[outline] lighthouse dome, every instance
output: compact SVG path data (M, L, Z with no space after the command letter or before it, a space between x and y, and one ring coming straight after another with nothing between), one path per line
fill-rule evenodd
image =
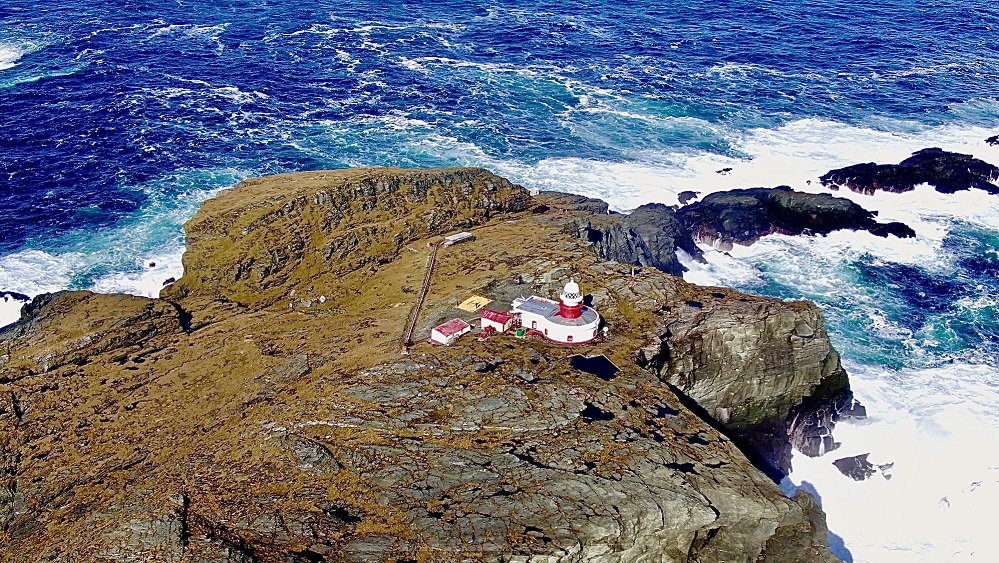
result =
M564 287L563 292L561 297L565 300L571 300L573 301L581 299L580 289L578 284L574 280L570 279L570 280Z

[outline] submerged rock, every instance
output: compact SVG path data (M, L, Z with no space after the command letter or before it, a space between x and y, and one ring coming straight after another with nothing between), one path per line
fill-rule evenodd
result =
M833 189L845 186L853 191L870 195L879 190L900 193L913 190L917 185L926 183L932 185L938 192L949 193L976 188L992 194L999 194L999 187L995 184L999 179L999 168L993 165L969 155L944 151L938 148L927 148L917 152L897 165L868 163L855 165L830 171L819 178L822 184Z
M870 478L874 475L880 472L886 481L892 478L891 470L894 468L894 463L876 464L871 463L868 459L869 453L837 459L831 463L845 476L857 481L862 481Z
M862 481L868 479L877 472L873 464L868 461L869 452L855 456L835 460L833 464L842 474L856 481Z

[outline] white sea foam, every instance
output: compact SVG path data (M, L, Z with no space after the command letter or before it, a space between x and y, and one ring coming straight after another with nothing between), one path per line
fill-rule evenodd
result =
M37 250L28 250L0 258L0 291L9 291L34 296L42 293L58 291L70 287L73 273L82 263L82 255L71 253L64 256L58 256ZM23 303L12 298L4 299L0 298L0 327L10 324L18 319Z
M830 529L842 539L856 563L966 561L999 561L999 537L994 534L992 513L999 500L999 437L994 430L999 427L999 370L991 366L956 364L937 368L896 372L847 362L855 395L867 406L870 418L863 422L837 425L836 436L843 447L817 459L795 454L792 482L818 492L827 515ZM842 475L832 464L833 460L866 453L875 465L892 463L887 480L880 472L867 481L856 482Z
M0 290L12 291L32 296L42 293L58 291L70 287L73 274L86 263L83 254L71 252L59 255L37 250L27 250L6 256L0 257Z
M23 46L6 43L0 43L0 71L6 70L17 66L18 62L24 55L28 51Z
M999 434L999 367L956 363L935 367L897 371L851 362L848 354L844 359L856 396L867 406L870 417L866 422L839 425L835 433L843 448L817 459L795 455L793 482L821 495L831 531L845 542L840 554L859 562L929 561L999 561L999 541L991 526L991 514L999 498ZM957 220L993 229L999 222L999 198L974 190L945 196L924 185L906 194L878 193L871 197L842 190L836 194L878 211L882 220L903 220L917 231L916 239L879 238L864 232L837 232L823 238L770 236L749 247L738 247L725 254L706 249L707 265L683 261L692 270L684 276L695 283L752 287L770 278L801 293L790 297L823 296L862 316L871 336L904 345L916 363L940 364L924 350L937 344L931 334L915 333L891 320L877 292L848 277L847 262L882 261L914 265L941 277L954 266L942 242ZM827 192L817 181L817 176L832 168L864 161L897 162L920 148L931 146L973 154L996 164L999 151L983 142L989 130L945 127L891 132L806 120L776 130L749 132L737 147L754 158L749 161L728 161L734 170L726 176L713 175L711 169L727 161L714 157L696 156L681 167L697 170L702 193L740 186L789 184L804 191ZM872 464L893 464L887 480L881 473L862 483L847 479L831 464L834 459L867 453ZM954 305L973 310L994 306L995 298L985 295L961 299ZM669 195L686 185L679 179L667 178ZM631 204L635 195L626 191L623 197L612 200L623 207ZM833 335L835 341L851 335Z
M147 192L150 200L131 220L120 226L95 232L83 231L66 233L52 246L66 249L46 251L31 249L0 257L0 291L13 291L30 296L67 289L87 289L100 292L119 292L155 298L168 278L179 278L184 274L181 259L184 250L181 226L197 208L198 203L251 174L233 169L220 169L211 171L195 170L178 171L169 177L135 187ZM163 182L174 184L174 194L165 198L161 191ZM11 306L5 306L3 315L12 315ZM187 191L180 191L180 186L188 186Z
M415 72L419 72L425 74L429 74L429 70L419 62L417 60L409 59L405 57L400 57L399 61L402 66L410 70Z
M0 298L0 328L16 322L19 318L21 309L24 304L23 302L7 297L9 298Z
M109 258L102 253L68 252L57 254L36 250L27 250L0 258L0 291L11 291L33 296L80 286L74 282L74 275L91 268L100 267L102 262ZM137 268L122 272L114 272L98 277L82 288L107 293L118 292L156 298L165 280L172 277L176 279L183 275L182 256L184 247L177 245L159 249L148 255L136 258Z
M656 153L646 150L631 161L618 162L578 159L547 159L530 168L516 162L498 166L512 171L523 170L525 185L558 186L569 191L605 198L616 210L627 210L647 202L677 203L676 194L689 190L704 194L741 187L789 185L803 191L832 193L818 183L818 177L831 169L863 162L897 163L915 151L931 146L975 155L992 162L999 162L999 147L990 146L983 140L993 133L987 128L948 126L907 131L908 124L880 122L878 128L862 127L815 119L802 119L775 129L754 129L742 134L729 133L734 153L747 155L744 159L704 153ZM885 218L905 217L914 203L924 210L931 209L914 197L925 193L864 195L842 190L833 195L850 198L871 209L884 209ZM981 200L981 192L966 192L951 196L933 195L936 210L946 215L976 199ZM975 211L979 216L988 215L996 206L990 200L989 209ZM732 169L724 174L717 173L727 168Z
M214 25L178 24L164 25L151 30L152 32L151 37L155 37L167 35L179 35L208 41L217 42L223 33L230 27L231 23L225 23Z
M155 253L140 258L143 265L141 269L136 271L118 272L106 275L96 279L89 288L94 291L104 293L125 293L147 297L158 297L160 291L169 278L178 279L183 275L182 255L183 257L184 247L169 249L162 249Z

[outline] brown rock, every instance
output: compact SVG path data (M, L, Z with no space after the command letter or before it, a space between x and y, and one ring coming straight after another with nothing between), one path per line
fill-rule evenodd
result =
M0 561L56 560L70 552L77 561L302 561L483 560L755 561L830 560L820 514L805 494L790 500L723 434L700 418L654 374L631 361L664 322L701 357L733 365L737 350L724 342L753 343L761 350L795 350L801 365L767 364L766 375L793 382L796 373L821 374L810 362L824 351L824 328L806 306L725 293L735 306L708 303L707 290L654 270L634 279L608 268L564 231L577 217L532 214L530 200L517 188L481 170L329 172L255 180L208 203L189 225L185 276L163 292L170 301L74 292L38 299L25 319L0 333L6 363L0 366ZM544 294L559 288L570 275L600 298L600 310L612 329L612 339L587 347L587 353L604 354L621 369L610 382L572 368L568 357L581 351L505 335L480 341L467 336L446 349L418 341L403 358L397 348L415 296L401 288L420 286L427 261L427 238L482 224L474 242L441 250L417 333L421 339L437 319L455 316L454 303L476 291L502 301L529 289ZM725 376L702 364L687 374L697 389L719 387L709 379ZM697 298L704 330L691 324L691 312L670 316L661 307L680 307ZM801 328L802 320L815 332L800 343L766 342ZM311 300L309 309L287 305Z

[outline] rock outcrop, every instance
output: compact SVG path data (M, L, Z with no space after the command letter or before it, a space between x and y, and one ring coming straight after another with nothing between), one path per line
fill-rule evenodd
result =
M0 295L5 301L12 300L16 301L25 302L30 301L31 298L27 295L16 292L8 291L0 291Z
M648 266L679 277L686 270L677 258L677 250L682 250L696 260L702 260L702 253L687 230L677 217L674 208L660 204L646 204L625 215L619 214L602 217L583 218L572 226L576 235L589 243L601 258L627 264Z
M949 193L976 188L992 194L999 194L999 168L993 165L969 155L944 151L938 148L927 148L917 152L897 165L869 163L855 165L833 170L820 177L822 184L833 189L845 186L853 191L870 195L879 190L897 193L907 192L924 183L932 185L938 192Z
M271 305L299 288L313 286L315 278L331 274L341 275L393 260L407 243L432 236L473 227L498 214L523 211L530 200L525 190L482 169L400 170L355 169L281 175L242 182L236 189L248 197L221 197L206 201L197 215L185 225L188 247L183 258L186 275L165 289L161 296L172 301L202 297L193 311L195 324L208 322L215 310L255 309Z
M434 171L370 170L293 175L250 181L206 203L189 224L185 276L163 291L164 300L70 291L34 299L20 322L0 332L0 560L18 562L57 560L71 553L75 561L727 561L830 561L823 513L803 491L789 499L726 436L734 428L759 428L828 381L843 376L814 306L697 287L650 268L634 279L601 259L571 233L588 212L533 213L547 202L479 169ZM609 382L573 368L569 358L580 351L502 335L481 341L468 336L446 349L419 342L401 357L398 344L427 263L429 239L477 225L475 242L440 250L417 338L440 320L464 314L453 305L474 291L502 302L525 291L549 295L574 276L612 329L612 339L589 346L585 352L605 355L620 369ZM731 427L714 427L724 411Z
M811 303L747 298L729 290L718 289L694 299L665 306L659 313L658 342L640 352L639 363L656 373L667 383L702 408L706 416L747 446L749 454L758 453L765 469L777 480L789 471L792 445L806 455L815 456L837 448L831 434L836 422L846 416L864 416L850 393L848 378L829 340L820 311Z
M681 205L686 205L692 201L696 200L700 194L699 192L691 191L683 191L678 194L678 200Z
M902 223L878 223L875 219L876 214L847 199L833 197L827 194L813 194L795 191L787 186L775 188L737 189L709 194L697 202L684 206L677 212L677 216L697 240L724 250L730 250L733 244L750 245L764 236L775 233L792 235L811 234L826 234L840 229L864 230L883 237L891 235L903 238L916 236L913 230Z

